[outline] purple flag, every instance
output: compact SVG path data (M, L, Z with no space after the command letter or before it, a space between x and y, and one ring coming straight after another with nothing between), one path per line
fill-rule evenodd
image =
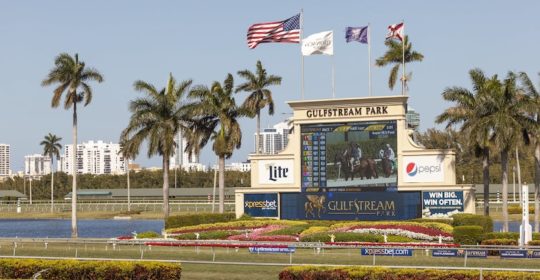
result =
M368 26L363 26L365 27L347 27L346 30L346 42L357 41L361 43L367 44L368 42Z

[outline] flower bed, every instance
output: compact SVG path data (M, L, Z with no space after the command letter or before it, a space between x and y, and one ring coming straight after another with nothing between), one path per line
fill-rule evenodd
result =
M417 240L437 240L440 238L444 241L452 241L453 239L452 235L442 231L430 228L414 225L375 225L371 226L363 225L357 225L359 226L354 226L347 229L346 232L364 233L368 233L380 235L395 235L408 237Z

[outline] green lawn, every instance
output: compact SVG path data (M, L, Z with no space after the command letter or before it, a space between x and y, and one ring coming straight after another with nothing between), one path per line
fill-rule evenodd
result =
M98 244L65 244L49 243L46 249L44 243L19 243L15 251L16 256L86 257L103 258L141 259L141 254L144 259L167 260L219 262L248 262L256 265L236 264L220 264L214 263L204 264L182 263L184 279L277 279L279 272L289 264L290 256L282 254L250 254L247 249L232 249L218 248L213 250L206 247L149 247L134 245L118 245L114 250L112 245ZM361 256L358 249L335 249L321 251L318 255L314 249L297 249L296 253L292 255L292 264L373 265L373 256ZM464 258L435 258L430 256L423 250L416 250L413 257L385 257L377 256L375 260L376 265L421 266L447 266L462 267L466 264ZM537 270L540 266L540 259L501 259L497 257L490 257L486 259L478 259L468 258L466 267L528 268ZM7 256L13 256L13 244L9 242L0 242L0 255ZM279 266L266 266L265 263L279 263Z

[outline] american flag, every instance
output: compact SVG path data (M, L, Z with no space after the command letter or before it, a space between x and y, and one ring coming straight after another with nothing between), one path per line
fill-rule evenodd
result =
M278 43L300 43L300 14L296 15L283 21L260 23L254 24L248 28L247 39L248 47L253 49L261 43L277 42Z
M402 21L401 23L388 26L388 33L386 37L386 39L398 39L401 41L403 41L403 34L404 24Z

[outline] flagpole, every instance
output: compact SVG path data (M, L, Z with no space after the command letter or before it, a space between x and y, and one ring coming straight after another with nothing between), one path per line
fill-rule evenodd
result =
M304 60L304 56L301 51L300 53L301 55L301 99L304 100ZM301 9L300 18L300 47L302 47L303 33L303 9Z
M331 59L332 69L332 91L333 97L335 100L335 63L334 56L333 54Z
M369 96L372 96L372 86L371 67L371 48L370 27L370 23L368 23L367 33L368 37L368 72L369 77L368 86Z
M403 29L402 48L402 66L403 70L402 79L402 95L405 95L405 78L406 80L405 73L406 73L405 68L405 29L404 20L402 20L403 25Z

